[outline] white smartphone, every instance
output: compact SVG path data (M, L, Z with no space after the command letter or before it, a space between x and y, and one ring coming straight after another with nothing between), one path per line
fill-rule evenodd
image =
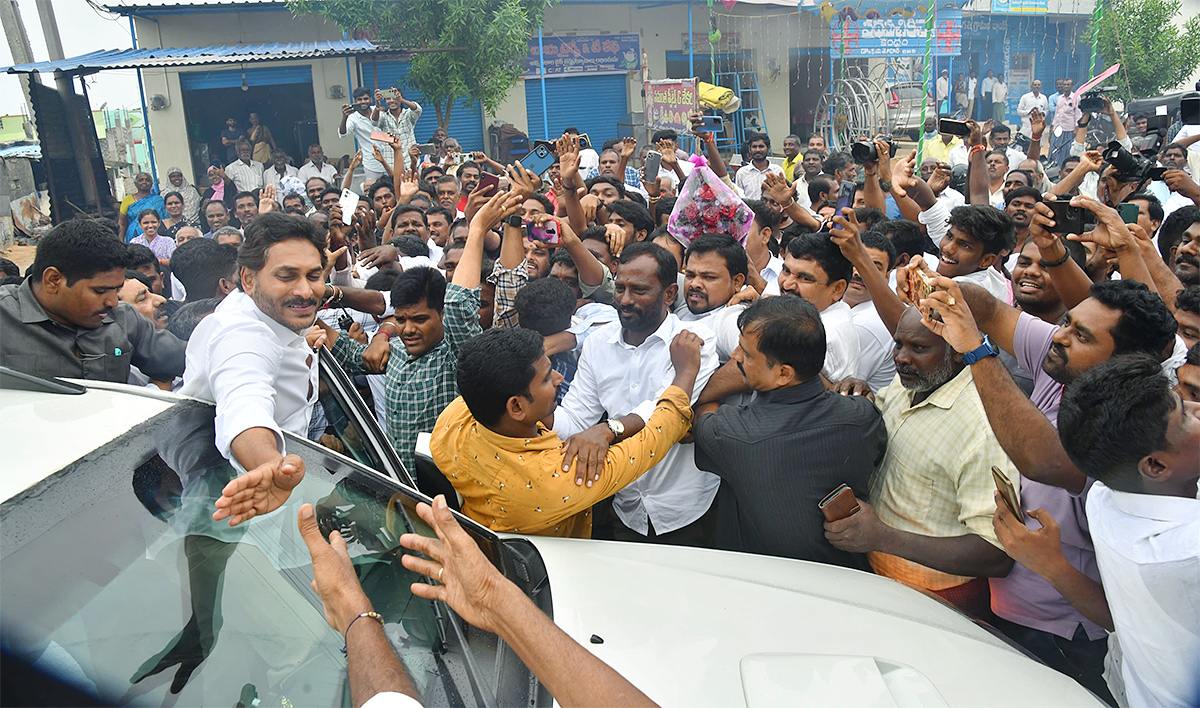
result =
M348 189L343 189L339 199L339 206L341 210L342 221L346 225L350 225L360 198L358 194Z
M651 150L647 152L644 165L644 173L645 181L649 183L654 183L657 179L660 169L662 156L659 152Z

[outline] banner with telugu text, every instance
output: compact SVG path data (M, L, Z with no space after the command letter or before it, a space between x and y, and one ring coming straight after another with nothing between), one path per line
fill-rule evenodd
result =
M558 77L572 75L625 73L640 68L640 37L636 34L616 34L612 35L587 35L543 37L545 75ZM535 35L530 40L528 51L523 61L524 78L536 78L540 76L539 46L538 39Z
M682 133L690 130L690 114L697 109L698 96L696 78L684 79L658 80L645 82L645 121L647 126L656 129L670 128Z
M909 57L924 56L926 38L923 15L915 14L910 18L899 16L890 16L871 19L845 20L835 17L830 23L830 56L851 58L874 57ZM935 19L934 55L939 57L958 56L961 52L962 28L962 10L943 9L939 11Z

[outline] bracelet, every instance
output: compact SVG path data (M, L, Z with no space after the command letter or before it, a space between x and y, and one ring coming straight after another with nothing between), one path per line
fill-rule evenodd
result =
M984 152L988 149L986 145L975 145L970 148L969 155L973 155L977 152Z
M382 628L385 623L383 616L377 612L373 611L369 611L361 613L351 620L343 635L345 640L354 623L365 617L369 617L377 621ZM348 642L342 647L341 651L345 656L348 651Z
M1042 133L1038 133L1040 134L1031 135L1031 141L1039 141L1042 139L1043 135Z
M1061 258L1054 261L1050 261L1040 260L1040 266L1044 268L1051 268L1063 265L1070 257L1070 253L1064 246L1064 254Z
M333 296L329 301L329 305L335 307L339 306L344 297L344 291L339 286L331 285L333 289Z
M397 327L394 323L389 321L385 321L380 323L377 329L377 333L382 333L390 340L392 337L399 336L399 332L393 334L384 329L384 326L388 326Z
M796 203L795 199L793 197L789 202L788 204L784 205L780 205L782 210L786 211L788 209Z

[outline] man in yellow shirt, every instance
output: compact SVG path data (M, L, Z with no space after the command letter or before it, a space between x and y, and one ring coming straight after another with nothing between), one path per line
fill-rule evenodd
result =
M796 177L795 170L799 167L802 160L800 139L797 135L791 134L784 139L783 146L783 150L785 157L782 167L787 184L792 184Z
M960 137L939 131L939 118L929 115L924 122L924 133L922 139L922 161L931 158L939 162L948 162L950 151L963 144ZM946 118L950 117L943 114L940 118Z
M689 431L692 420L690 397L700 367L702 339L683 329L670 343L670 356L676 374L670 386L663 392L654 411L640 430L622 430L624 438L608 448L603 460L603 471L595 482L583 483L584 454L564 461L564 441L540 422L554 413L556 393L562 378L544 352L542 337L532 330L506 328L489 330L463 346L459 356L457 382L461 395L444 410L434 427L430 444L433 460L463 498L462 513L495 531L584 538L591 537L591 505L611 496L647 472Z

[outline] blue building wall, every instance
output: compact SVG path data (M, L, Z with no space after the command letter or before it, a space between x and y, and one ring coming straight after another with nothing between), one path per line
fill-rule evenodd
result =
M1013 72L1021 61L1021 55L1032 55L1032 78L1042 80L1044 93L1048 95L1055 92L1054 79L1065 76L1073 78L1076 86L1088 80L1091 57L1090 37L1087 33L1088 16L1055 17L1039 16L986 15L963 18L962 54L949 66L946 59L939 60L937 70L950 69L953 77L962 71L976 70L980 79L990 70L1005 75L1009 91L1006 122L1013 125L1020 123L1016 110L1020 96L1028 90L1028 84L1014 82ZM1105 66L1098 58L1098 69Z

